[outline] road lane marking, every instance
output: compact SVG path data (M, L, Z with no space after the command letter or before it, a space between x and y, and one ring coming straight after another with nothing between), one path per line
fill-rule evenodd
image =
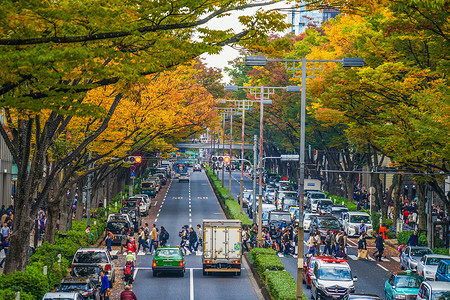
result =
M157 218L155 218L155 224L157 222Z
M189 213L190 218L191 217L191 213Z
M190 300L194 300L194 288L193 273L193 269L190 269Z
M357 257L354 255L349 255L347 256L353 260L357 260Z
M192 219L190 217L189 222L192 222Z
M112 250L110 253L111 256L116 255L117 255L118 251L119 250Z
M396 257L391 257L391 259L397 262L400 262L400 258Z
M387 272L389 272L389 270L381 265L379 264L376 265L378 266Z

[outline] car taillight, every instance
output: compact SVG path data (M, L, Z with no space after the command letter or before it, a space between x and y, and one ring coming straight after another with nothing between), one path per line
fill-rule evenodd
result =
M155 260L153 260L152 266L155 267L157 266L157 264Z
M179 264L180 267L184 266L184 262L182 260Z
M240 262L236 260L235 262L234 260L234 264L239 264Z
M210 264L210 260L206 260L206 264Z
M111 270L111 266L112 265L109 264L105 265L104 271L105 270L106 271Z
M74 266L72 263L71 268L73 271Z

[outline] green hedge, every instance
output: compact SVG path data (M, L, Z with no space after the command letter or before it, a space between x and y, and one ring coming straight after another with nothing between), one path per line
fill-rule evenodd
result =
M240 214L240 206L238 202L234 200L234 198L229 199L229 193L227 188L223 187L221 182L208 166L205 171L207 175L210 179L212 183L213 188L217 195L219 199L224 205L231 219L237 219L242 221L242 225L246 225L250 226L252 223L248 217L244 212Z
M49 283L47 279L43 274L42 270L39 265L34 264L28 266L25 272L20 271L7 275L0 275L0 290L4 290L9 289L13 291L20 291L22 298L22 293L27 293L31 295L32 299L42 299L45 293L50 290ZM9 299L7 298L1 298L4 299Z
M250 250L249 255L250 258L253 263L255 263L257 256L262 255L260 254L269 255L275 255L277 254L275 250L266 248L254 248Z
M268 291L272 298L278 300L278 299L283 300L296 300L296 282L289 272L285 271L270 271L268 270L264 272L265 283Z
M255 264L261 277L264 279L266 270L275 271L280 271L285 269L284 265L278 256L269 254L269 255L265 254L261 254L256 257Z
M413 231L403 231L405 232L401 232L397 233L397 241L399 245L405 245L411 235L412 233L413 235ZM427 237L425 233L423 231L419 236L419 246L427 246Z
M441 248L434 248L432 249L435 254L448 255L450 255L449 249L447 248L439 247Z

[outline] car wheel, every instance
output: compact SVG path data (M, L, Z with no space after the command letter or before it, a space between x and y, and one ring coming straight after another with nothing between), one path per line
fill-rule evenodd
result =
M157 277L158 275L156 271L153 271L153 277Z
M181 277L184 277L185 274L184 271L181 271L180 274Z

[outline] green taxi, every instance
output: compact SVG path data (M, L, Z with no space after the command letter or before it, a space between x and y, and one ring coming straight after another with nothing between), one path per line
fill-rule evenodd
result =
M417 274L410 271L404 272L397 272L393 273L390 277L385 283L384 289L385 293L385 300L415 300L419 290L420 285L423 281L423 277Z
M163 247L157 249L154 255L153 260L152 266L153 276L157 276L161 273L177 273L184 277L185 267L184 258L180 248L176 247Z

